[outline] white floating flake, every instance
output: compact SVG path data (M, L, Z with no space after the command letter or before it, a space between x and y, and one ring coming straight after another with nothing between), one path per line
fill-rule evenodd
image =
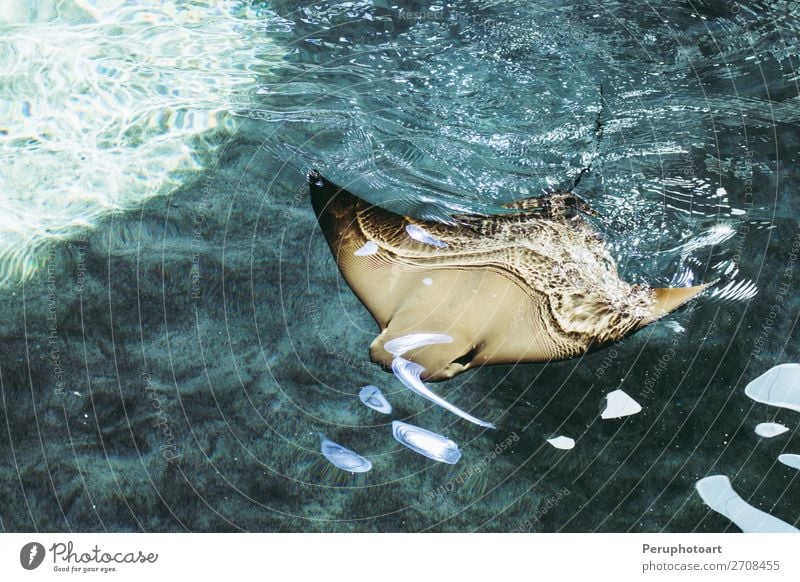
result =
M685 328L679 323L676 321L672 320L665 323L665 326L677 333L681 333L685 331Z
M361 402L372 409L385 414L391 414L392 410L392 406L377 387L373 385L368 385L361 388L359 395Z
M354 252L354 256L367 256L372 255L377 253L379 249L378 245L373 240L369 240L361 247Z
M601 419L610 419L619 418L636 414L642 410L641 405L621 390L616 390L606 395L607 404L601 415Z
M372 469L372 464L369 460L353 451L334 442L321 435L321 453L334 465L343 470L354 473L362 473L367 472Z
M454 339L450 336L445 334L431 333L418 333L403 336L390 340L384 344L384 349L395 356L400 356L411 350L433 344L452 343Z
M492 428L496 428L493 424L473 416L469 414L432 392L422 381L420 377L425 368L418 364L404 359L400 357L395 357L392 362L392 370L399 380L409 389L462 418L483 427Z
M770 423L761 423L756 426L754 431L759 436L765 438L771 438L787 432L789 429L782 424L768 422Z
M793 363L775 366L748 384L745 390L745 394L755 401L800 412L800 364Z
M778 461L792 468L800 470L800 455L796 454L782 454L778 457Z
M392 421L392 432L395 439L403 445L420 454L433 460L451 464L457 463L461 457L461 453L456 443L450 439L439 434L416 426L398 421Z
M703 501L713 510L729 519L745 533L800 533L797 528L752 506L746 502L736 493L727 477L723 475L716 475L702 479L696 483L696 488Z
M574 439L562 435L547 440L547 442L557 449L567 450L574 449L575 443Z
M429 233L423 228L415 224L410 224L405 227L406 231L411 238L420 242L440 248L448 247L447 243L435 237Z
M431 278L427 277L422 280L422 281L426 286L430 286L433 285L433 281Z

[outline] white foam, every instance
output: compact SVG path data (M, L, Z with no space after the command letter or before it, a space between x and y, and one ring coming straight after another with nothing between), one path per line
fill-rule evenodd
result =
M748 384L745 390L745 394L755 401L800 412L800 364L792 363L775 366Z
M211 131L235 129L230 110L249 106L258 80L247 65L258 62L264 70L268 58L280 59L281 53L262 32L266 10L255 11L229 0L23 0L3 0L0 16L0 58L3 82L0 86L0 285L29 277L46 262L46 242L71 238L114 211L133 207L149 197L169 193L212 159L220 140Z
M395 356L400 356L411 350L429 345L447 343L451 343L454 341L452 337L446 334L432 333L418 333L401 336L393 339L384 344L384 349Z
M425 368L418 364L404 359L400 357L394 357L392 364L392 370L400 381L409 389L462 418L483 427L496 428L493 424L473 416L450 403L430 390L422 381L420 377Z
M367 256L372 255L377 253L379 249L378 245L373 240L369 240L361 247L354 252L354 256Z
M782 454L778 456L778 461L792 468L800 470L800 455L796 454Z
M373 385L368 385L361 388L359 395L361 402L370 408L384 414L391 414L392 410L392 406L381 392L380 389Z
M431 278L427 277L425 279L424 277L422 281L426 286L430 286L433 285L433 281Z
M461 459L461 453L456 443L450 439L439 434L420 427L398 421L392 421L392 430L394 438L403 445L428 458L453 465Z
M606 406L601 415L602 419L614 419L632 415L642 411L642 406L623 391L618 389L606 395L607 402Z
M568 450L574 448L576 442L572 438L561 435L547 440L547 442L557 449Z
M790 430L785 426L777 423L767 422L769 423L760 423L755 427L754 432L759 436L763 438L771 438L782 434Z
M415 224L410 224L405 227L406 231L411 238L420 242L440 248L448 247L447 243L435 237L429 233L423 228Z
M747 503L736 493L727 477L723 475L715 475L699 480L696 484L696 488L703 501L713 510L728 518L745 533L800 533L798 529L787 523L760 510Z

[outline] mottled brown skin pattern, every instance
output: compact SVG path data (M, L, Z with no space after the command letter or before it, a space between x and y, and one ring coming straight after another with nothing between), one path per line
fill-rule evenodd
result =
M393 357L382 347L387 340L414 333L444 333L454 338L452 343L421 347L402 356L425 367L424 380L444 380L474 366L559 360L584 354L589 350L620 339L672 311L702 291L706 286L676 289L655 289L622 281L602 239L580 213L591 212L582 200L568 192L518 201L506 206L514 212L493 216L455 216L453 224L417 220L371 205L313 172L308 176L312 203L320 225L346 281L376 320L382 331L370 347L371 360L388 367ZM410 237L407 226L418 227L433 238L433 245ZM368 241L375 245L369 253L364 250Z

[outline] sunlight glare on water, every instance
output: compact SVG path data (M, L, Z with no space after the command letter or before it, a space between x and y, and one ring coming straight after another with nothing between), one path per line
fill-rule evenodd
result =
M259 58L280 57L280 49L251 41L266 17L235 1L66 0L5 0L0 15L0 263L0 284L18 281L41 267L43 242L66 238L95 223L100 216L172 190L191 173L203 168L214 148L213 130L229 131L234 127L228 111L249 102L257 77L248 67Z

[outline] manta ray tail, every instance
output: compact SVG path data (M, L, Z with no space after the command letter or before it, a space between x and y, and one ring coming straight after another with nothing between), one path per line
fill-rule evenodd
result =
M709 287L717 283L717 280L697 286L689 287L659 288L653 289L655 298L651 316L642 321L641 328L660 319L684 305L699 295Z

